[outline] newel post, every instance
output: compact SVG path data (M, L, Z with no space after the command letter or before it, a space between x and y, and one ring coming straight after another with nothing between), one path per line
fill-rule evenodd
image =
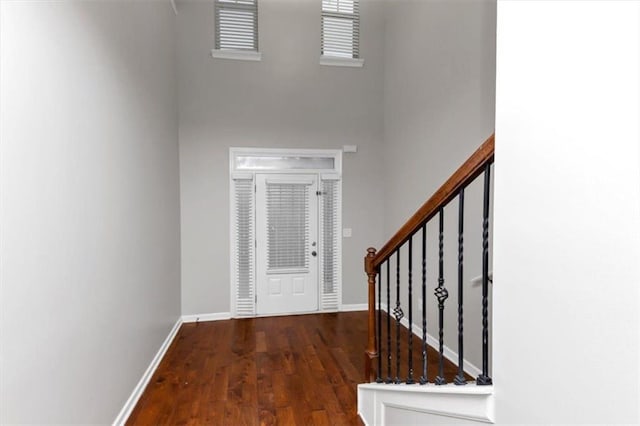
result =
M378 357L376 340L375 307L375 288L377 271L373 264L376 252L376 248L368 248L364 261L365 271L368 278L368 340L367 347L365 351L365 380L371 382L375 382L375 373L373 370L374 360Z

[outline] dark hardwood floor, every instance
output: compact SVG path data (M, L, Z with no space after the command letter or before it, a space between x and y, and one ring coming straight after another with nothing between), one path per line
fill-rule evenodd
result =
M128 425L175 425L179 424L262 425L276 424L291 425L362 425L356 413L356 385L363 382L364 350L366 343L366 312L350 312L218 321L183 324L176 337L128 420ZM414 338L414 368L418 379L422 367L419 363L420 341ZM437 353L429 347L429 371L431 381L435 374ZM448 362L444 373L448 381L452 381L456 371L455 366ZM401 352L406 367L407 345L406 332L404 328ZM386 363L382 369L386 374Z

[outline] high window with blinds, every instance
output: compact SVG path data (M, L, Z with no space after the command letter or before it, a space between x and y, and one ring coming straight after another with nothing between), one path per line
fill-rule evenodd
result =
M322 28L321 53L323 57L330 57L351 59L355 59L359 58L359 29L360 25L359 12L359 0L322 0Z
M215 49L221 51L258 52L258 23L257 0L215 0Z

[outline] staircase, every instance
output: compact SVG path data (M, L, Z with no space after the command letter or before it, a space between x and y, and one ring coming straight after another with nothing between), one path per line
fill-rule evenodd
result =
M447 423L458 424L483 422L493 423L493 384L490 375L490 347L489 332L491 288L490 243L492 168L494 161L494 135L491 135L415 213L380 250L368 248L364 261L368 282L368 341L365 353L365 378L369 382L358 386L358 413L366 425ZM456 366L453 370L448 369L446 358Z

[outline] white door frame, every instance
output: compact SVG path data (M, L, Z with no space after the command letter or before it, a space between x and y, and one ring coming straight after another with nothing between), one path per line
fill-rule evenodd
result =
M253 238L255 242L255 175L272 173L279 174L318 174L321 181L332 181L338 183L338 194L341 194L342 150L336 149L288 149L244 148L232 147L229 151L229 177L230 269L230 304L232 317L249 317L256 316L255 299L253 303L253 310L247 308L247 300L242 300L243 309L238 309L239 304L237 299L238 281L238 269L236 265L236 258L238 251L236 236L237 230L235 217L236 201L234 183L241 180L245 182L252 181L254 186L253 207ZM336 272L337 298L337 304L334 309L324 309L320 302L318 312L322 312L339 310L342 304L342 202L341 195L337 196L337 214L338 218L336 247L338 263ZM253 264L252 274L253 298L256 293L256 275L255 252L256 248L254 243L251 256ZM322 300L322 281L318 270L318 301ZM280 160L287 159L284 165ZM306 168L318 166L322 168ZM265 161L252 161L256 159Z

